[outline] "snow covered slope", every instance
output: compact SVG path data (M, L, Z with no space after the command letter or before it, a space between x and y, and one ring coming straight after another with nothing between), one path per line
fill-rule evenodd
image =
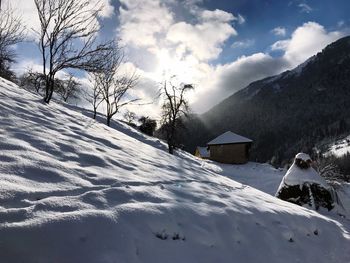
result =
M274 196L287 170L283 169L276 169L269 164L265 164L250 162L243 165L239 165L223 164L208 160L202 162L202 167L213 172L230 178L243 184L248 185L252 187Z
M350 242L348 221L339 222L308 210L277 199L270 195L232 180L202 166L201 161L185 153L173 156L166 153L164 144L158 140L145 136L119 122L110 128L87 117L88 112L53 102L48 105L43 104L40 98L20 89L16 85L0 79L0 262L134 262L263 262L312 262L350 262Z
M346 138L339 140L334 143L329 145L328 148L329 146L328 152L325 154L332 154L338 157L343 157L341 156L348 154L346 153L350 153L350 136L347 136Z

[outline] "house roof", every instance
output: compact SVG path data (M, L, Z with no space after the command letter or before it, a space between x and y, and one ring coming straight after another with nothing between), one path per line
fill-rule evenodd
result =
M234 133L230 131L227 131L214 139L207 143L207 145L213 145L226 144L245 143L249 143L253 141L250 139Z
M198 145L197 149L201 157L205 158L209 158L210 156L209 152L207 148L208 147L199 147Z

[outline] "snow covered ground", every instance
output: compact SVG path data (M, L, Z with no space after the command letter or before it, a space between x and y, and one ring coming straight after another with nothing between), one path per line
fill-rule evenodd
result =
M329 146L329 148L328 153L332 154L338 157L340 157L348 153L350 153L350 136L347 137L341 140L337 141Z
M48 105L43 104L40 97L31 94L0 78L0 260L4 262L187 262L350 262L350 225L347 219L329 217L277 199L270 195L278 187L276 177L282 178L283 173L268 166L251 163L234 169L233 174L231 168L200 160L182 151L176 156L169 155L164 144L158 140L144 135L121 123L114 122L111 128L89 118L90 113L74 107L53 102ZM261 181L247 178L256 170L261 171Z
M202 167L213 172L230 178L241 183L252 187L274 196L280 184L282 179L286 172L286 170L282 169L276 169L268 164L263 164L250 162L246 164L242 165L238 165L222 164L218 163L208 160L202 162Z

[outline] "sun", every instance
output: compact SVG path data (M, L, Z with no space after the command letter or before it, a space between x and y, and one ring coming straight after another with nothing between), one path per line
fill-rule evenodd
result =
M157 56L158 64L155 71L155 76L158 77L168 79L174 76L182 82L187 83L191 83L193 80L193 66L188 59L179 56L175 54L171 54L170 50L162 48L157 52Z

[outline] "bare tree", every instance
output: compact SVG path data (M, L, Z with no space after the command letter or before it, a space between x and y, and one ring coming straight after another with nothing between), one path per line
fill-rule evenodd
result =
M339 161L341 160L341 156L340 158L333 155L329 155L325 156L319 153L316 157L315 161L313 162L313 166L322 177L331 185L335 188L339 187L339 185L343 182L349 181L350 177L350 176L345 174L341 172L341 170L339 166Z
M31 91L33 91L38 94L42 94L40 93L44 90L45 84L45 77L42 73L36 72L35 72L31 69L28 70L28 71L23 74L20 78L20 86L25 89Z
M183 84L175 85L171 82L174 77L169 81L164 81L163 86L161 89L161 94L164 98L164 102L162 106L162 129L165 133L166 138L168 146L168 150L170 154L173 154L174 149L176 146L175 136L176 137L177 130L181 128L182 122L181 117L185 115L189 112L189 108L188 103L185 96L187 91L192 90L194 87L190 84Z
M76 80L75 80L73 75L72 74L68 74L66 79L59 80L59 83L57 83L57 92L61 99L66 102L69 100L76 100L79 98L79 94L81 86L81 84Z
M13 10L9 7L5 9L5 8L0 9L0 75L4 77L11 78L13 74L12 73L9 68L11 63L15 61L15 55L16 55L12 46L24 40L24 28L22 25L20 17L15 16Z
M71 68L89 71L98 71L107 59L110 43L97 44L97 34L99 27L97 19L98 15L102 8L99 1L95 8L90 6L89 1L77 0L34 0L40 22L40 31L37 32L38 36L38 43L42 58L43 72L46 78L46 87L44 99L46 103L50 102L55 87L54 83L56 73L64 69Z
M124 56L121 48L117 45L115 45L113 51L108 58L107 62L101 72L95 74L96 76L96 81L101 93L104 102L106 107L106 120L108 127L112 118L121 108L134 102L138 100L127 96L129 91L135 87L137 83L138 79L134 71L132 74L125 73L122 72L121 67L124 60Z
M123 116L128 125L132 126L136 126L137 125L133 122L136 120L136 115L135 113L128 110L127 109Z
M89 76L89 81L92 85L92 89L91 90L89 89L85 92L85 96L84 97L87 102L92 105L93 109L93 119L96 119L97 111L98 108L103 101L101 90L99 86L98 80L99 80L98 74L94 73L91 73Z

